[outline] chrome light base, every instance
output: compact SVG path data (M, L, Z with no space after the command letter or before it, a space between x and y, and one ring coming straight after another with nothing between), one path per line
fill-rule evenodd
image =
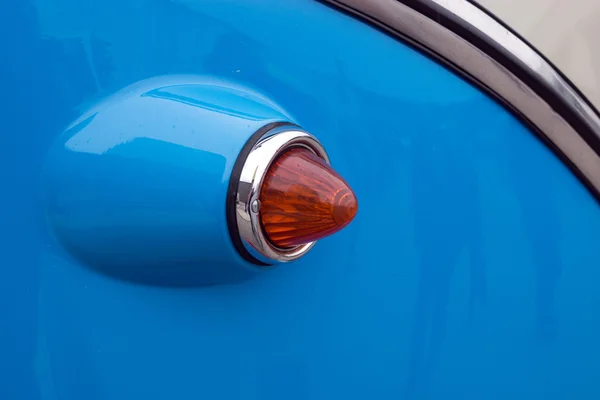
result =
M246 251L262 265L268 265L280 262L287 262L295 260L301 257L311 249L315 242L308 243L290 248L279 248L270 243L263 231L260 220L260 190L270 166L280 154L293 147L303 147L311 151L330 165L329 158L324 148L316 138L294 126L280 126L269 131L260 137L251 148L242 166L235 196L235 222L237 226L237 232Z

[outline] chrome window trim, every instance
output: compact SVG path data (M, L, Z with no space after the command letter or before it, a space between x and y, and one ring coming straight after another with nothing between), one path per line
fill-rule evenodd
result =
M500 22L476 5L466 0L319 0L325 3L341 9L378 27L420 49L485 90L534 128L537 134L556 152L587 186L595 197L600 201L600 119L597 113L586 100L551 64L532 47Z

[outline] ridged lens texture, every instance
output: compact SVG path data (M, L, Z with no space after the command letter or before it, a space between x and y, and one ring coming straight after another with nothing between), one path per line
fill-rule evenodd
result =
M280 248L287 248L311 242L333 234L348 225L357 213L358 205L355 195L346 182L318 156L303 147L296 147L285 151L272 164L263 183L260 194L260 218L266 235L272 244Z

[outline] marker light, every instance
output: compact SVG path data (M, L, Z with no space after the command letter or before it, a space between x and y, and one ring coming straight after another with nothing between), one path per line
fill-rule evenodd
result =
M303 147L295 147L284 152L270 166L260 191L260 220L269 241L278 248L288 248L312 242L330 235L340 230L350 223L356 214L358 207L356 197L345 181L321 158L311 151Z
M231 196L227 206L230 231L233 243L243 258L256 264L261 265L292 261L306 254L317 240L333 234L348 225L355 215L358 207L356 197L348 185L330 166L328 155L316 138L294 126L279 126L261 134L243 150L234 167L230 189Z

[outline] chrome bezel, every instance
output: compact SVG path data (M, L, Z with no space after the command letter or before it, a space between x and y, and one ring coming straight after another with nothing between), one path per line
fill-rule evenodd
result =
M329 158L324 148L317 139L308 133L297 128L285 127L272 130L261 137L251 149L243 165L240 176L236 195L235 210L237 229L242 242L246 250L261 263L270 264L277 262L287 262L295 260L306 254L316 242L312 242L291 248L282 249L271 244L264 233L260 220L260 189L271 164L283 152L293 147L304 147L323 159L326 163L330 164Z

